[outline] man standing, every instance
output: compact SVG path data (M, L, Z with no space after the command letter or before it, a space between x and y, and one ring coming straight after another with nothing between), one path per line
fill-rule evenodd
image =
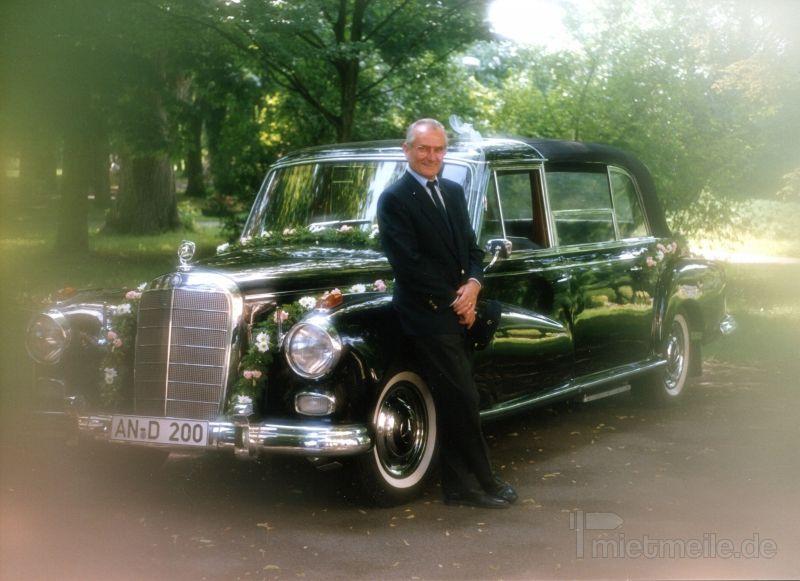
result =
M518 498L512 486L493 475L480 425L478 393L473 380L470 350L465 333L475 322L475 310L483 278L482 264L483 252L478 246L469 220L463 188L455 182L438 177L447 147L447 138L443 125L434 119L420 119L409 126L403 148L409 167L402 177L383 192L378 203L378 221L383 247L395 273L393 305L399 316L403 330L412 344L420 369L434 394L439 422L442 486L445 503L505 509ZM471 484L471 477L477 480L478 489Z

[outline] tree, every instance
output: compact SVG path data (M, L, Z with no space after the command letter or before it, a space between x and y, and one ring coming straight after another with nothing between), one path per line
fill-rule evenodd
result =
M215 31L258 65L260 74L281 89L299 98L331 128L337 141L347 141L357 136L359 112L397 87L425 81L426 71L418 65L423 61L444 61L450 54L487 35L484 19L486 0L295 0L291 2L274 2L267 0L244 0L236 3L207 2L205 14L199 14L186 7L181 11L169 10L171 16L196 23Z

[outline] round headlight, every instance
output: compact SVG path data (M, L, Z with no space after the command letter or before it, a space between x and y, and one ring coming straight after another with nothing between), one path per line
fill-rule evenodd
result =
M341 350L341 343L335 330L329 328L324 320L317 321L311 320L299 323L290 330L286 339L286 358L293 371L302 377L315 379L323 376L334 368L340 356Z
M26 339L26 347L29 354L37 363L54 364L58 362L69 344L70 336L69 324L63 314L56 310L52 310L37 316L29 326Z

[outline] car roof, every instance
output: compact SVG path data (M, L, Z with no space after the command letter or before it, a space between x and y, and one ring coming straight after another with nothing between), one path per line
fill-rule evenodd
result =
M656 236L669 236L669 232L660 203L656 195L653 179L645 165L631 154L618 148L603 144L551 139L527 138L489 138L471 139L455 138L448 143L447 159L476 163L493 163L506 161L529 162L545 162L549 165L595 163L620 166L629 172L637 182L651 226ZM295 151L280 159L275 166L313 161L333 161L342 159L403 158L402 140L363 142L335 144L312 147Z

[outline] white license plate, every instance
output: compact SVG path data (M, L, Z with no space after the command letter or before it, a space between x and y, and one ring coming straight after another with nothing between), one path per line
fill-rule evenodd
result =
M162 444L176 446L206 446L208 441L208 422L182 419L115 415L112 419L110 439L119 441Z

